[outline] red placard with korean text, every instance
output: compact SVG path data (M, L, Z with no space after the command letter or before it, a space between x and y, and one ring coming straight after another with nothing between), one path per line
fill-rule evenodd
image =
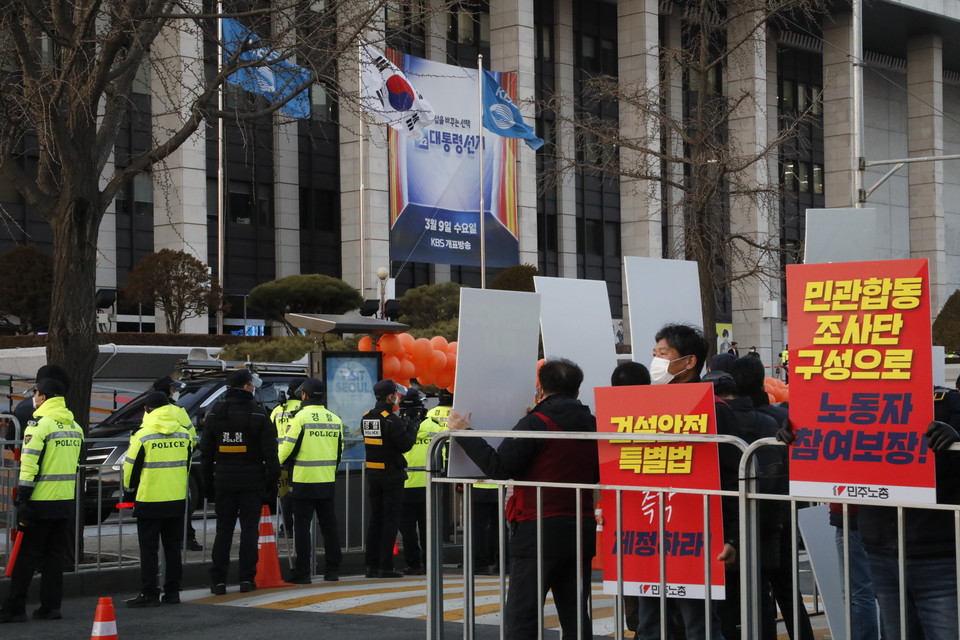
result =
M716 560L724 545L720 497L714 493L720 489L717 443L694 443L681 437L686 434L716 434L713 386L705 384L595 388L598 432L674 434L669 439L643 442L627 440L599 441L601 484L658 488L702 489L709 494L709 548L705 533L703 496L665 491L663 497L666 596L671 597L705 599L705 552L710 561L711 581L710 598L724 599L724 566ZM597 555L602 556L605 593L617 593L617 547L621 550L623 565L623 588L625 594L655 597L660 596L660 491L621 491L621 531L617 532L616 491L604 490L601 496L603 522L601 540Z
M905 260L797 265L787 266L790 387L790 417L797 439L790 449L790 483L792 495L826 498L860 498L901 502L936 503L934 455L928 450L925 432L933 416L933 381L928 268L927 259Z

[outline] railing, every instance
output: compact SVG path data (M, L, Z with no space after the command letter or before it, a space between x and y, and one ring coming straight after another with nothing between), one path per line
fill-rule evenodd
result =
M660 530L658 538L660 565L659 620L667 620L667 602L665 569L664 496L667 492L701 495L703 500L704 549L711 549L708 524L712 516L708 496L715 495L737 499L739 520L740 636L744 640L761 638L761 580L758 553L763 543L758 536L758 507L766 501L789 504L789 516L783 520L783 534L789 538L791 559L789 566L791 590L785 604L793 603L792 623L785 627L792 638L804 637L798 608L804 605L801 589L800 538L798 531L798 509L812 500L808 498L758 492L755 470L755 453L762 447L785 446L770 437L748 445L737 437L721 435L687 435L670 438L686 442L716 442L726 446L736 446L742 451L737 491L698 490L651 486L591 485L446 477L440 474L443 468L442 448L448 441L460 438L523 438L598 441L615 439L641 441L665 440L662 434L548 432L471 431L441 432L434 439L428 455L428 563L428 639L437 640L444 638L444 584L445 577L440 549L441 489L450 484L461 485L464 491L463 606L463 637L472 640L476 624L476 587L473 563L472 512L469 498L474 482L492 483L499 487L499 506L503 514L505 491L518 487L535 487L537 491L537 509L541 513L540 493L544 487L612 491L616 497L614 505L604 504L604 525L623 531L622 496L628 492L646 491L657 493ZM907 638L906 614L909 603L904 586L904 509L913 507L954 512L955 557L960 559L960 506L893 503L837 498L834 502L843 504L845 525L850 523L846 507L854 504L889 507L897 510L899 558L898 563L900 598L900 637ZM623 638L623 606L624 586L622 545L617 544L616 555L613 636ZM832 630L834 639L851 638L857 624L852 621L851 598L846 598L843 605L847 622ZM837 569L846 593L850 593L850 552L845 528L843 539L844 558ZM506 564L501 560L498 585L499 607L502 613L506 600ZM537 573L543 581L542 519L539 515ZM710 600L704 599L705 623L709 631L713 619ZM505 522L500 522L498 537L502 550L507 536ZM710 584L710 554L704 554L705 583ZM544 614L541 606L537 637L544 637ZM577 558L583 547L583 541L578 533L576 543ZM815 584L807 588L807 595L818 597ZM578 566L578 595L582 595L581 570ZM504 636L504 617L500 615L500 638ZM661 638L667 638L666 623L661 625ZM610 634L610 629L594 629L593 633ZM954 602L953 616L960 610L960 603ZM578 624L577 637L584 640L582 630ZM820 612L819 600L813 612ZM612 515L608 514L609 506L614 506ZM953 445L952 450L960 450L960 445Z

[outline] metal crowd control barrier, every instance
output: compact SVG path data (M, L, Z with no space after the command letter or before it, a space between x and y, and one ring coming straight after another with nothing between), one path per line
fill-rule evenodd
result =
M644 491L657 493L660 528L658 539L660 564L660 620L666 621L664 494L670 492L703 495L704 548L710 548L708 523L711 517L708 495L737 499L740 532L738 554L740 585L740 639L749 640L761 639L760 597L762 585L760 572L759 551L764 541L758 539L758 507L764 501L788 503L790 513L783 523L783 533L789 538L792 560L789 567L792 589L787 603L792 603L792 622L786 629L791 638L803 638L798 608L805 607L800 581L798 504L811 502L810 498L758 492L755 456L760 447L785 447L773 438L760 439L748 445L737 437L722 435L665 436L661 434L517 432L470 430L438 433L431 444L427 459L428 489L427 519L428 531L427 554L427 639L440 640L444 637L444 575L441 544L441 496L444 485L462 485L464 493L463 600L463 638L474 639L477 611L488 613L499 607L501 614L499 637L504 638L503 614L506 602L506 572L504 558L500 563L497 603L478 606L474 579L471 495L473 482L497 484L499 512L504 513L505 490L523 486L536 488L538 512L542 509L541 492L544 487L614 491L616 496L614 518L604 517L605 524L614 521L617 530L622 530L622 497L624 492ZM542 439L663 441L669 439L687 442L716 442L741 449L737 491L703 491L651 486L592 485L444 477L441 450L448 440L463 438L501 438L505 437ZM904 582L904 508L916 507L953 511L957 570L960 576L960 508L956 505L920 505L839 498L831 501L844 504L844 518L848 523L847 504L865 504L896 508L898 523L901 637L906 638L906 598ZM614 597L614 638L623 638L623 545L618 543L616 554L617 593ZM542 538L542 520L538 519L538 577L543 573ZM847 639L852 637L851 597L845 598L846 617L845 630ZM842 565L842 576L849 594L849 556L847 552ZM502 518L498 528L499 547L503 553L507 533ZM704 600L708 638L712 621L709 600ZM541 606L537 638L544 638L544 614ZM706 583L710 581L710 557L704 553ZM667 639L667 624L661 624L661 638ZM576 547L579 556L583 541L578 533ZM578 580L578 596L582 597L582 582ZM578 624L577 639L582 640L582 630ZM544 601L541 587L537 600ZM951 450L960 451L960 445L952 445ZM841 638L839 631L834 630L834 638ZM582 578L582 569L578 569L578 578Z
M122 500L120 483L123 456L118 461L105 459L94 463L81 462L77 484L78 498L75 506L72 563L75 571L108 571L139 565L139 549L134 518L130 510L119 510L110 518L114 505ZM338 523L341 529L341 547L346 551L364 551L366 516L365 465L363 459L345 461L337 479ZM13 546L9 532L15 527L15 510L13 506L13 489L18 485L19 463L10 453L21 444L19 429L15 440L0 439L0 449L4 453L0 469L0 527L3 531L0 554L5 559ZM182 545L182 557L185 564L208 564L215 532L214 505L201 498L194 518L188 511L184 520L183 542L187 541L189 521L194 524L198 541L204 548L203 552L190 552ZM86 438L85 445L112 443L126 446L129 438ZM277 550L290 557L294 554L293 545L288 541ZM275 512L275 531L279 531L280 515L279 503ZM313 533L315 554L317 533L314 519ZM0 422L6 417L16 421L15 417L0 414ZM193 460L194 470L200 462ZM310 567L316 567L315 557ZM236 544L231 551L236 554Z

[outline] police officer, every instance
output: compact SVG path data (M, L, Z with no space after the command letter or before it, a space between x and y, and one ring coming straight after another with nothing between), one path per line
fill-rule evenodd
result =
M301 406L301 400L298 394L301 386L306 379L302 377L295 377L289 381L286 396L271 412L270 418L277 430L278 444L282 444L283 439L289 428L290 422ZM293 536L293 509L292 494L289 488L289 470L284 466L281 470L279 486L280 498L280 505L284 522L279 533L288 539Z
M79 462L84 433L65 404L63 383L53 379L40 379L33 397L34 419L28 422L24 433L19 482L15 504L18 509L18 528L24 537L13 572L8 595L0 608L0 623L23 622L27 620L25 607L28 590L35 568L41 572L40 607L33 612L34 619L60 619L63 585L64 551L68 546L72 531L69 524L75 508L74 503Z
M374 385L374 392L377 402L374 408L362 417L361 422L366 454L366 471L368 482L368 501L371 509L366 541L366 577L395 578L403 577L403 573L393 570L392 550L397 534L402 508L406 461L402 455L411 449L416 439L418 424L405 422L394 414L394 409L405 393L392 379L384 379Z
M189 465L194 445L194 437L181 423L179 413L183 409L169 403L168 395L156 390L145 399L145 413L141 428L132 435L123 466L125 501L135 500L134 515L137 519L137 528L141 557L141 594L126 601L128 607L138 608L181 603L179 594L182 575L180 543L183 534L188 484ZM165 563L165 578L162 599L158 585L158 549L162 540Z
M299 410L290 422L287 432L280 445L279 453L281 464L292 463L292 487L296 560L291 582L295 584L310 584L312 571L310 560L312 548L311 521L316 514L325 549L324 581L338 581L342 554L340 547L335 508L335 482L337 469L343 450L343 421L323 406L325 387L321 380L312 377L306 379L296 393L302 402Z
M230 373L226 378L227 388L223 402L218 402L207 416L200 443L202 468L206 498L216 502L217 528L211 556L211 593L218 596L227 592L225 582L229 566L229 556L233 533L239 517L240 522L239 575L241 593L255 590L259 518L263 501L273 499L279 472L276 433L266 413L254 403L255 378L248 369L240 369Z
M428 449L436 433L446 429L445 425L426 416L419 390L409 390L401 407L402 413L406 403L409 414L414 417L421 416L415 442L412 448L404 454L407 464L407 479L404 485L403 508L400 527L407 567L403 570L406 575L421 575L425 573L423 550L426 533L426 465Z
M168 404L173 408L168 410L174 413L178 422L190 435L195 449L199 441L195 427L189 415L183 407L177 405L180 393L186 388L186 384L181 381L175 380L170 376L164 376L155 381L152 386L153 390L165 394L168 399ZM187 522L187 531L186 548L191 551L203 551L203 546L196 540L196 532L188 513Z

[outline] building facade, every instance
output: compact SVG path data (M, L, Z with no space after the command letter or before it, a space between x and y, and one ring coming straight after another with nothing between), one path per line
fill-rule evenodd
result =
M627 100L590 100L585 90L592 78L607 74L628 90L656 92L663 112L679 122L690 115L698 85L725 95L750 95L726 120L723 136L737 154L762 158L741 170L738 179L777 196L760 199L725 193L720 207L730 232L782 250L762 257L768 265L758 276L717 287L717 322L731 323L740 346L757 345L765 362L773 363L785 340L783 266L798 258L808 208L867 206L875 210L878 230L890 236L897 256L930 259L934 314L960 285L960 175L956 159L908 164L886 177L893 164L871 164L861 173L858 155L868 162L960 154L960 4L952 0L875 0L862 10L862 126L855 126L857 24L848 2L837 2L830 14L815 21L780 19L754 32L750 13L725 25L717 43L748 43L707 81L696 85L690 73L672 73L670 52L682 49L693 0L471 0L423 19L388 2L377 28L390 47L437 61L474 68L479 53L491 69L518 72L518 92L525 114L548 144L536 152L518 145L519 262L536 265L543 275L605 280L614 318L628 315L622 272L624 255L686 259L682 186L695 178L680 167L604 139L577 124L581 118L613 124L622 140L655 138L663 156L685 154L683 142L656 127ZM219 276L218 226L224 228L223 285L231 306L225 330L259 324L244 304L249 290L262 282L297 273L322 273L343 278L371 298L379 297L378 267L388 266L397 295L413 286L450 280L474 287L481 283L477 267L389 262L388 168L384 127L361 125L358 115L317 84L311 92L312 118L296 122L275 118L227 126L223 177L218 172L217 128L206 126L150 175L135 178L116 199L101 227L98 288L122 289L131 268L148 253L163 248L184 250L205 260ZM118 166L147 147L178 107L177 83L157 72L143 74L112 161ZM159 40L151 54L166 61L172 75L215 65L215 47L198 33L180 31ZM48 246L51 233L9 186L0 184L0 200L11 223L0 239L0 251L25 241ZM112 328L151 330L154 312L127 304L122 297L108 319ZM187 331L203 333L215 328L214 318L188 320ZM750 268L743 257L723 266L734 276ZM341 69L341 85L356 88L356 70ZM615 154L619 165L642 170L608 172L609 154ZM229 106L247 98L232 88L225 93ZM787 140L778 140L783 127L802 118ZM218 179L222 183L223 221L219 221Z

